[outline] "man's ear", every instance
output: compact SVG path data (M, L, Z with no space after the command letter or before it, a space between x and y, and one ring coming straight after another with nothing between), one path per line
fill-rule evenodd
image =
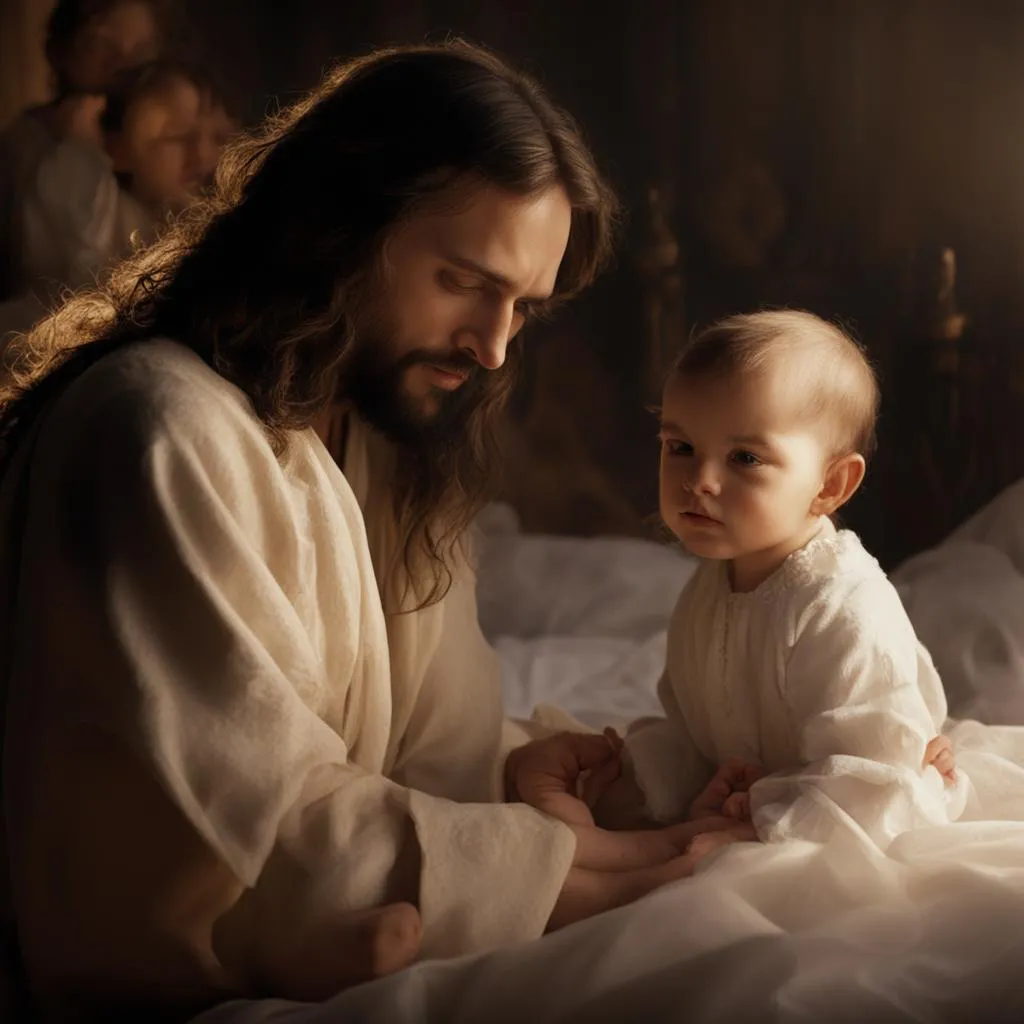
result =
M831 515L850 500L861 484L864 478L866 466L863 456L857 453L849 453L834 460L827 468L822 485L811 506L811 513L815 515Z

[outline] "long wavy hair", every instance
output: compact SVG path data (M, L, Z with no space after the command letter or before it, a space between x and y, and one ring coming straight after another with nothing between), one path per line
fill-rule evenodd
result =
M385 242L399 224L444 190L471 176L525 197L561 184L572 205L570 236L556 285L555 302L572 297L591 283L610 257L618 205L575 126L534 81L483 49L461 41L380 50L334 69L310 95L230 146L219 165L212 194L185 212L157 242L115 267L101 287L74 296L31 331L9 344L0 376L0 475L24 432L54 395L92 363L127 344L160 336L178 340L245 393L279 456L287 447L289 433L309 427L337 401L372 284L380 278ZM432 584L419 594L423 605L441 598L450 584L450 557L473 516L492 495L499 415L514 384L516 356L513 345L507 369L486 373L458 442L433 458L400 456L392 487L402 558L410 571L424 553L432 567Z

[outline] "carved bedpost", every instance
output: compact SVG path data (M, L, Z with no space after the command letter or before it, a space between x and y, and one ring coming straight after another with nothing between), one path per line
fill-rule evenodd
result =
M670 226L662 190L652 185L648 189L643 209L642 232L636 251L636 263L642 281L645 333L644 360L644 401L655 404L660 402L664 378L674 354L682 343L684 336L683 283L679 244Z
M894 472L890 480L893 519L886 531L892 535L894 562L943 538L973 509L981 468L978 440L978 354L969 347L968 319L959 307L956 291L956 254L950 246L925 249L916 262L910 323L894 350L895 376L883 415L890 425L884 457Z
M915 347L933 398L928 407L926 427L933 435L954 436L961 427L963 382L962 378L965 335L968 318L959 309L956 291L957 264L955 250L948 246L940 249L933 264L925 268L924 284L926 291L920 334Z

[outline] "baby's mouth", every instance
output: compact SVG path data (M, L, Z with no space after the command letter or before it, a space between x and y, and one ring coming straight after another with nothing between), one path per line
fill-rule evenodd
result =
M703 512L695 510L688 510L681 513L682 517L687 520L697 523L710 524L720 524L719 520Z

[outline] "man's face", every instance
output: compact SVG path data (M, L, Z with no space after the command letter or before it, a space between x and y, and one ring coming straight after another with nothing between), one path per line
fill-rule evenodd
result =
M477 185L425 210L398 229L385 248L386 274L375 291L345 387L346 396L371 424L398 441L438 432L448 435L465 419L483 389L486 375L503 367L508 346L533 311L551 297L570 234L571 206L562 187L554 187L536 196L516 196L489 185Z

